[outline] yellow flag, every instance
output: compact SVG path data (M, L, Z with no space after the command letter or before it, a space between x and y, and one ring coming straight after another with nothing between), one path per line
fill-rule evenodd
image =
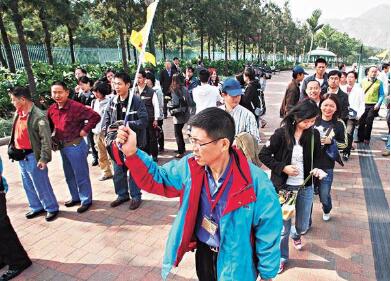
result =
M150 27L152 23L153 19L157 6L158 2L156 1L155 1L148 6L147 11L147 16L146 23L142 29L138 32L134 30L133 29L131 35L130 40L131 44L141 53L143 49L145 50L147 39L148 41L148 35ZM155 56L148 52L144 52L144 61L149 62L155 66L156 66L156 61Z

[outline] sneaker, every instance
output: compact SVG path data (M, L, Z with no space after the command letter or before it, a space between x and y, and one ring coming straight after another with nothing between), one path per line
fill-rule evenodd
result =
M285 262L280 262L280 266L278 272L278 274L281 274L285 269Z
M349 154L347 153L343 153L343 159L344 161L348 161L349 159Z
M301 240L302 239L297 239L299 240L293 240L294 245L295 249L299 251L301 250L303 246Z
M382 156L390 156L390 150L385 149L384 151L383 149Z
M325 221L329 221L330 219L330 213L326 214L327 213L323 213L323 220Z

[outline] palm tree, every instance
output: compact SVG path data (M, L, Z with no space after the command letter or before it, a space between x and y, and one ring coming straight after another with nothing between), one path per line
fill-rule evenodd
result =
M314 36L318 30L320 30L323 26L323 24L318 24L319 20L320 17L322 13L320 9L317 9L313 11L311 17L306 20L307 24L308 23L311 34L310 52L312 51Z
M328 46L328 41L331 37L336 31L336 30L332 28L329 24L325 24L327 25L324 25L321 31L322 38L325 40L325 47L327 50Z

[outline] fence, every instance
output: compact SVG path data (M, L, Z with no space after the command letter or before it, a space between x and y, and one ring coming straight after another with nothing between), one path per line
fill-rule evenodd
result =
M89 48L75 47L74 51L76 62L80 64L104 64L108 62L117 62L121 61L121 48ZM45 45L27 45L28 52L31 62L48 62ZM71 60L70 49L68 48L53 47L52 49L53 59L55 64L70 64ZM16 68L23 68L24 66L19 45L15 44L16 45L10 45ZM284 54L262 54L262 60L277 61L285 60L293 63L296 59L292 56L288 56L284 58ZM185 50L183 56L183 60L189 60L199 56L199 52L195 52L190 50ZM167 49L166 53L166 57L170 59L174 57L180 57L180 51L178 50L172 51ZM214 54L215 60L225 59L225 53L217 50ZM163 53L160 49L156 49L156 59L158 61L163 59ZM248 52L246 55L246 60L257 60L257 54L252 54ZM232 50L229 54L228 59L232 60L236 60L236 52ZM4 46L0 46L0 50L2 53L4 58L7 59ZM134 62L133 52L132 50L129 60ZM239 59L243 59L243 53L239 51ZM208 56L207 49L204 52L204 57Z

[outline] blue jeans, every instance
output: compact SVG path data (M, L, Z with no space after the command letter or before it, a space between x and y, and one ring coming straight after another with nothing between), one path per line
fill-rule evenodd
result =
M113 179L115 191L116 194L118 199L122 199L129 198L129 192L131 197L131 198L137 200L141 200L141 192L139 188L138 188L133 179L129 173L126 167L127 166L121 166L117 165L115 161L112 161L113 163L114 174Z
M66 180L71 196L71 201L79 201L80 199L82 205L88 205L92 203L92 192L91 183L89 175L89 169L87 160L88 152L88 147L83 138L79 145L73 145L66 147L62 148L60 151L62 159L64 172Z
M31 211L36 212L43 210L50 212L54 212L59 210L59 206L48 177L48 167L42 170L37 167L37 162L34 153L31 153L26 156L26 159L19 161L19 166L21 174L23 186L25 190Z
M293 240L299 240L301 237L301 232L305 231L309 226L309 222L313 200L313 186L309 186L304 188L300 188L298 192L295 208L296 212L295 217L295 224L296 232L291 233L291 219L283 222L283 226L281 234L280 248L281 254L281 261L286 262L289 258L289 239L290 233Z
M321 180L319 188L319 193L320 201L322 204L323 212L326 214L330 213L330 212L332 208L332 202L331 195L330 193L333 180L333 169L327 169L323 170L327 173L327 176Z

